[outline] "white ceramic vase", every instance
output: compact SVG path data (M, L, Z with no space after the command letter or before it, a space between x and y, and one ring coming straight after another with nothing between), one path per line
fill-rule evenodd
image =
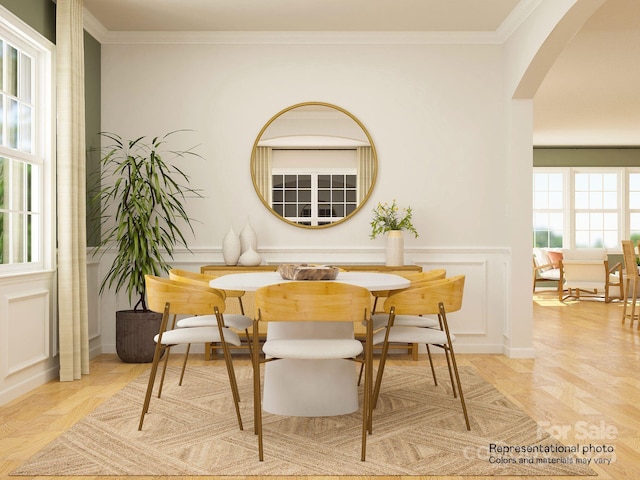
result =
M242 254L237 262L242 266L256 266L261 264L262 260L261 255L257 252L249 245L249 249Z
M386 237L386 266L400 266L404 265L404 236L402 230L392 230L387 232Z
M243 254L251 248L255 251L257 250L257 237L256 233L252 227L250 223L249 219L247 219L247 223L241 231L239 236L241 248L241 254Z
M241 244L239 238L235 233L232 226L229 231L223 239L222 246L222 253L224 261L226 265L235 265L237 264L241 254Z

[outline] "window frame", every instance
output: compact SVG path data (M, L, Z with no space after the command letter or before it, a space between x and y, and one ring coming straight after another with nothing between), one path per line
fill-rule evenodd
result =
M572 227L571 231L572 237L572 248L593 248L593 246L585 247L577 247L577 234L576 230L577 226L577 217L578 213L602 212L617 213L617 236L616 247L605 247L603 238L602 248L621 250L620 241L625 238L623 230L623 219L629 206L625 203L626 177L626 169L622 167L575 167L571 169L570 181L571 197L571 215ZM597 209L593 208L577 209L575 200L576 190L575 182L577 174L616 174L616 209L607 208ZM603 226L603 232L605 231Z
M31 75L33 97L31 101L34 111L31 121L32 141L32 152L28 153L0 145L0 156L34 165L39 168L38 225L40 236L37 240L38 260L29 262L0 264L0 276L51 270L55 268L56 189L55 178L55 91L55 47L52 43L31 27L3 7L0 7L0 37L20 51L30 56L33 60Z
M547 174L562 174L562 179L563 209L549 209L551 208L539 209L535 208L535 199L533 199L533 215L537 212L546 213L562 213L563 219L562 237L564 246L566 239L570 238L571 232L571 227L572 223L570 218L568 218L566 213L568 204L567 193L570 188L569 179L569 169L562 167L534 167L532 179L533 179L536 173ZM532 181L532 194L535 195L535 186ZM532 224L532 240L533 238L534 230L533 221Z
M614 248L605 247L613 253L621 253L620 240L630 238L631 233L630 228L631 221L630 217L632 213L640 214L640 209L631 209L629 203L630 199L629 184L629 174L640 174L640 167L533 167L533 174L540 173L562 173L564 186L563 199L564 204L563 211L563 248L586 248L584 247L576 247L575 219L577 210L575 204L575 173L615 173L617 177L617 202L618 224L617 228L618 236L618 245ZM535 204L532 213L537 211ZM533 232L533 221L532 223L532 234ZM532 191L534 186L532 181Z
M630 205L630 186L631 182L629 180L631 174L636 174L640 175L640 167L626 167L626 173L624 178L625 186L625 204L626 208L625 215L623 219L625 226L626 230L628 234L625 238L629 238L633 240L631 237L632 233L631 226L631 213L640 214L640 208L636 209L632 209Z

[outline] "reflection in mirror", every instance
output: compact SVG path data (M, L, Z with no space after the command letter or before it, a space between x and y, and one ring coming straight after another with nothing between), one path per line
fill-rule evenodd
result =
M366 201L373 189L377 172L377 156L372 140L363 125L350 113L339 107L324 103L310 102L292 106L278 113L263 127L254 144L251 160L251 173L255 189L263 203L277 216L287 222L301 227L320 228L338 224L353 215Z

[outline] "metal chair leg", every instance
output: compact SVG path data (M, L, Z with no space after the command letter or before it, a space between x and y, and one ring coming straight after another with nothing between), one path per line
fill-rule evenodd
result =
M451 338L446 318L446 314L443 303L439 303L439 308L445 331L447 338L447 345L445 346L448 350L451 356L451 361L456 381L458 391L464 416L467 430L470 430L470 423L462 389L461 383L454 352Z
M434 380L434 385L436 386L438 385L437 380L436 374L431 354L429 344L425 344L428 355L429 360L433 378Z
M179 381L179 386L182 386L185 371L190 351L191 344L189 344L188 343L186 352L184 357L183 364Z

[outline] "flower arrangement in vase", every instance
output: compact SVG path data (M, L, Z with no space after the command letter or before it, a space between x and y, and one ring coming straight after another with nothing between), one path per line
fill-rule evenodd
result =
M373 211L373 217L371 222L372 232L370 236L373 240L379 235L389 231L400 230L398 231L406 230L414 234L416 238L419 236L411 221L412 217L412 210L410 206L401 211L397 205L395 198L390 206L388 203L379 203Z
M379 203L373 211L373 217L371 222L372 232L370 236L373 239L382 234L387 234L386 247L386 266L400 266L404 264L404 239L402 233L403 230L410 231L417 239L418 233L411 221L412 217L412 210L410 206L400 211L395 199L390 206L388 203Z

